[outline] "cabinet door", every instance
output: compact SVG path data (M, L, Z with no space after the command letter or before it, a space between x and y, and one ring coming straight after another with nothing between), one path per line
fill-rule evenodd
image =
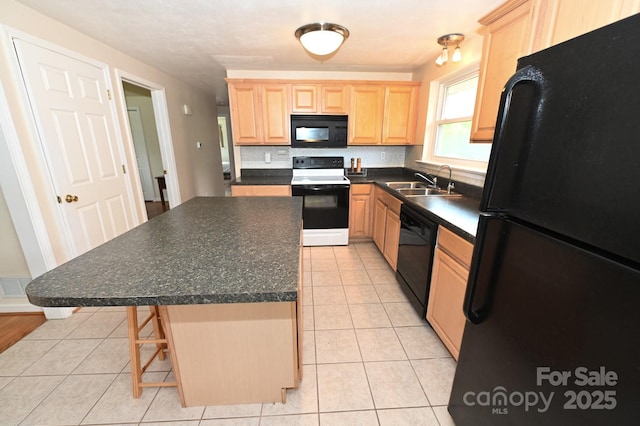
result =
M540 50L562 42L629 16L640 11L640 3L634 0L589 1L577 0L548 0L543 3L545 7L540 11L544 15L542 20L543 24L535 38L535 50Z
M406 145L415 143L415 135L417 116L417 109L418 87L414 86L387 86L385 89L384 106L384 117L382 143L391 145L395 144L400 145Z
M268 84L263 86L262 91L262 111L263 123L264 143L272 145L283 145L290 144L289 94L290 86L286 84Z
M348 114L349 110L349 86L343 84L341 85L322 85L321 90L321 113L326 114L335 114L337 115Z
M384 253L385 235L385 227L386 223L387 207L380 199L375 199L374 211L373 228L372 232L373 236L373 240L376 245L382 254Z
M401 227L399 215L395 212L388 208L385 223L384 256L394 271L397 269L397 261L399 244L400 228Z
M384 87L377 85L357 85L351 87L350 94L349 135L349 144L380 144L382 135L382 126L384 99Z
M237 83L235 84L229 84L230 106L232 130L234 143L238 145L247 144L256 144L261 143L263 138L261 121L262 117L260 112L259 93L259 89L257 85L250 83Z
M295 84L291 86L292 99L291 110L292 113L318 113L318 85L314 84L303 85L299 84Z
M349 212L350 213L349 230L349 236L352 238L362 238L371 236L371 189L372 185L366 184L364 185L361 184L357 185L351 185L351 196Z
M427 319L440 338L457 361L465 323L463 311L463 302L465 294L468 276L468 270L439 248L436 248L434 259L427 311Z
M486 25L476 101L472 123L472 129L471 140L480 141L492 141L493 137L501 92L504 85L511 75L515 72L518 58L529 53L531 42L531 1L516 0L508 2L495 12L480 20L481 24ZM522 3L517 7L509 10L507 6L514 7L512 5Z

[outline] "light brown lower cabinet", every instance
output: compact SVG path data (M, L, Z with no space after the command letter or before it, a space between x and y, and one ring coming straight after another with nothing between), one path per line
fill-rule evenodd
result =
M231 192L232 196L291 196L291 185L231 185Z
M303 254L301 242L299 258L298 301L285 302L239 303L160 306L160 312L166 333L171 356L171 361L178 386L182 407L217 405L286 402L286 388L298 388L302 378L303 306Z
M463 303L466 290L473 245L440 225L438 239L438 245L435 252L427 312L427 319L444 344L457 361L459 352L466 320L463 311Z
M242 303L162 306L162 319L165 323L173 367L176 374L183 407L196 406L255 403L284 402L285 389L297 387L299 378L298 353L298 315L296 302L271 302L267 303Z
M374 242L394 271L397 269L398 248L400 231L400 221L399 217L402 201L401 201L377 186L375 192L373 227L372 233Z
M371 226L373 210L372 206L373 184L352 184L350 188L349 224L349 235L350 239L371 238Z

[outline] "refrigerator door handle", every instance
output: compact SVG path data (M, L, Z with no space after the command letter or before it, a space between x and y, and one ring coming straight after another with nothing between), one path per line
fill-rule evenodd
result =
M493 296L495 276L500 266L501 262L504 239L508 232L508 228L502 218L481 215L478 227L478 234L474 248L465 297L463 304L463 311L466 318L473 324L479 324L485 320L490 311Z
M534 86L535 91L535 99L533 100L532 113L534 117L539 115L544 104L543 100L544 96L545 80L542 72L533 66L529 65L517 70L513 76L509 79L502 90L493 142L486 175L485 188L494 188L494 185L499 182L499 178L496 177L500 161L498 157L498 153L507 133L509 117L512 104L514 90L517 86L525 84ZM483 194L480 206L481 211L486 211L489 201L490 191L485 190ZM528 134L522 134L521 137L526 138Z

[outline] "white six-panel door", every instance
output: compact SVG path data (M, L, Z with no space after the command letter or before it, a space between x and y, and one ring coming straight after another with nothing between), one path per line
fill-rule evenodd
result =
M107 90L107 69L22 40L14 40L22 74L25 81L29 98L38 128L50 175L57 193L50 195L62 197L60 207L70 232L75 254L78 255L130 229L135 223L124 168L125 163L117 136L115 122Z

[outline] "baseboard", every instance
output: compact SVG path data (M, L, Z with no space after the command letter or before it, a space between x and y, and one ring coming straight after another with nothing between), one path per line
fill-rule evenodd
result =
M0 313L18 313L43 312L43 308L30 304L27 298L25 290L27 284L31 281L31 277L0 277Z
M0 298L0 313L26 313L43 312L43 308L30 304L26 298Z

